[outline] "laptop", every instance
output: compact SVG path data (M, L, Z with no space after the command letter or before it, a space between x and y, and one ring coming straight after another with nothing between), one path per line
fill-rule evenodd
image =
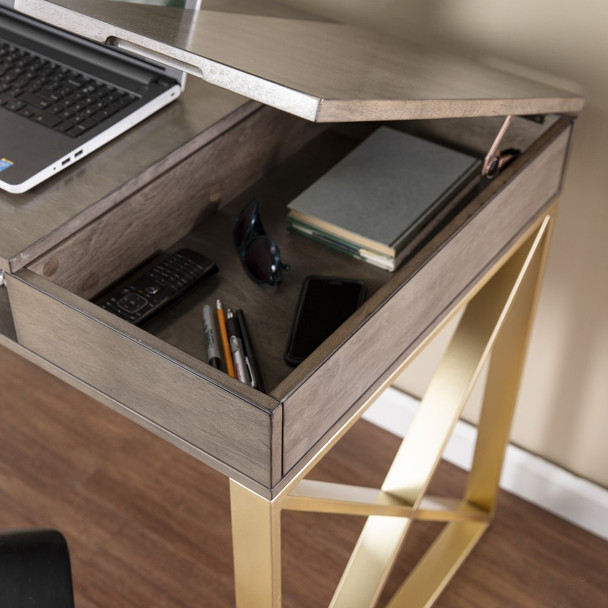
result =
M148 59L131 56L120 50L89 41L14 11L14 0L0 0L0 188L14 194L26 192L83 158L178 98L185 83L185 75L174 68L156 64ZM182 8L198 8L199 0L181 0ZM163 0L135 0L142 3L160 4Z

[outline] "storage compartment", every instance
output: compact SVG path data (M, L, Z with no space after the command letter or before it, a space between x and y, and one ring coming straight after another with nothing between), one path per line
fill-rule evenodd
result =
M319 127L268 108L261 108L216 141L128 199L17 274L7 277L19 342L106 396L119 410L236 479L267 495L297 470L300 459L318 446L337 423L360 405L445 316L453 306L540 215L559 190L570 134L570 120L552 117L541 123L516 118L503 145L521 148L524 153L497 178L463 200L439 228L412 247L410 256L395 273L383 271L286 230L286 205L377 126L368 123ZM91 299L158 250L175 250L184 246L197 250L216 262L220 271L197 285L168 309L138 328L91 303ZM302 364L293 370L282 359L302 280L311 273L363 279L369 289L367 302ZM207 364L201 310L203 303L213 304L218 297L228 306L245 312L268 394L262 394ZM291 266L280 286L257 285L245 275L232 240L232 228L239 211L254 196L258 200L265 231L279 244L282 260ZM477 118L407 123L396 125L484 157L499 129L501 120ZM171 202L171 185L186 178L196 185L196 198L176 205Z

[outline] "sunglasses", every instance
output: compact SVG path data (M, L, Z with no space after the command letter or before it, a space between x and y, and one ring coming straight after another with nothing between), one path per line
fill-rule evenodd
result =
M256 199L252 199L241 211L235 223L233 231L233 239L245 271L251 279L258 283L265 283L271 285L277 285L281 283L281 270L290 270L289 265L282 263L280 259L279 247L274 240L267 236L263 228L259 212L259 206Z

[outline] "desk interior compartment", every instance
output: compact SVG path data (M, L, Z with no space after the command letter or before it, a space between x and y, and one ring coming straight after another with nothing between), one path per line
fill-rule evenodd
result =
M521 234L559 192L571 127L570 120L550 117L543 124L516 118L505 144L522 148L524 153L497 178L463 202L460 208L392 274L286 231L286 204L346 153L373 128L372 124L317 126L263 106L189 160L149 184L19 272L6 276L19 342L98 392L115 408L236 479L267 492L295 471L302 457L316 448L337 422L360 405L443 318L458 299ZM184 246L199 250L218 264L220 272L202 281L171 308L138 328L91 303L95 295L159 250L174 250ZM368 285L368 301L299 367L291 369L282 358L301 282L308 273L360 278ZM230 307L244 309L267 388L267 395L249 387L206 364L200 307L219 297ZM232 242L232 226L240 208L254 196L259 200L265 230L280 246L282 259L292 266L279 287L255 285L244 273ZM397 125L476 153L482 159L501 124L497 118L439 120ZM191 180L193 172L207 185L190 201L171 204L171 189L178 180Z

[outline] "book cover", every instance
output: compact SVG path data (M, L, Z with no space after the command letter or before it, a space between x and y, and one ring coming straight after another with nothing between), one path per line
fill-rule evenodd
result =
M396 258L362 248L342 240L337 236L325 233L316 228L288 218L288 228L294 232L301 234L319 243L385 270L394 271L396 267Z
M379 128L288 205L290 218L313 227L326 234L334 235L342 241L387 256L396 256L409 240L432 216L453 195L479 170L482 161L472 156L385 126Z

